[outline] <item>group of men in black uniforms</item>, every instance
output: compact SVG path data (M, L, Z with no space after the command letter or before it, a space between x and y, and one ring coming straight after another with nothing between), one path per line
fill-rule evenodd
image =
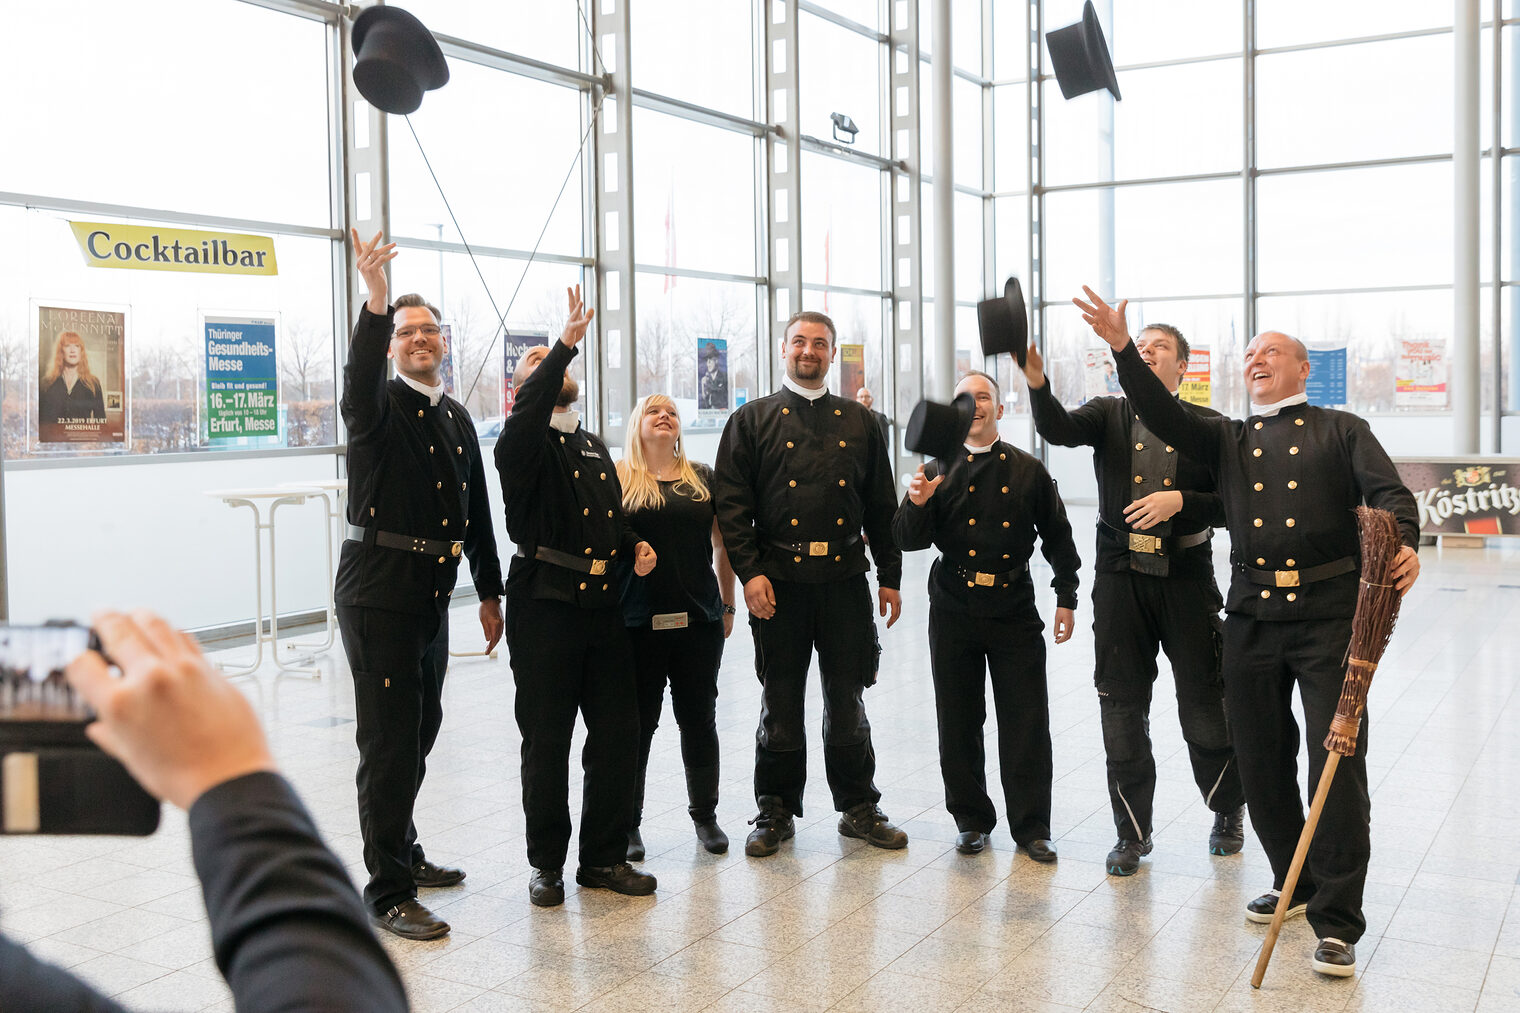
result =
M360 810L370 882L364 897L377 924L407 938L432 938L449 928L415 899L417 886L452 885L465 874L426 861L410 815L439 723L448 605L461 552L469 558L488 643L505 631L514 674L533 903L561 904L570 830L567 766L577 712L588 726L577 882L632 895L653 892L656 879L625 861L632 812L637 713L628 641L618 614L618 565L646 574L658 560L623 517L621 490L608 448L580 424L569 367L592 318L572 289L567 328L554 347L531 350L517 371L517 403L494 450L515 552L506 582L506 619L480 455L468 414L437 385L437 316L413 296L388 307L382 269L394 249L355 238L356 259L371 294L350 349L342 406L350 434L350 519L364 535L346 543L338 583L339 615L357 688ZM875 681L878 650L866 551L877 568L876 612L891 626L900 614L901 551L934 547L928 630L946 800L963 854L984 851L997 818L984 775L985 677L991 671L1007 818L1013 839L1034 861L1056 861L1051 820L1052 767L1043 632L1029 565L1037 537L1054 573L1056 643L1072 635L1080 561L1055 483L1038 460L997 438L1003 398L995 378L973 371L957 387L976 403L963 454L921 467L897 502L886 433L866 407L825 388L838 337L828 316L803 311L787 323L781 351L786 371L780 390L739 407L727 421L712 477L718 526L745 593L762 691L755 764L756 815L746 854L773 855L795 831L807 780L804 687L815 650L822 680L824 767L841 834L890 850L908 842L883 812L863 691ZM1158 649L1171 659L1183 731L1200 794L1216 816L1208 846L1217 855L1241 850L1246 801L1280 886L1303 818L1294 769L1299 733L1286 704L1296 680L1305 698L1312 768L1324 762L1316 737L1333 713L1356 586L1356 531L1348 510L1363 501L1395 510L1413 546L1413 502L1367 427L1353 416L1304 407L1293 339L1262 334L1251 349L1264 364L1252 398L1298 380L1297 394L1238 424L1174 398L1189 349L1176 329L1153 325L1131 346L1121 313L1090 294L1083 314L1112 346L1126 396L1097 398L1070 413L1052 397L1035 349L1024 366L1037 430L1055 445L1092 446L1100 496L1094 593L1097 685L1117 840L1108 871L1129 876L1150 851L1155 770L1147 724ZM1314 967L1332 974L1353 966L1368 848L1365 763L1352 759L1299 889L1322 943ZM1210 537L1216 524L1230 526L1234 577L1222 625ZM1400 573L1406 589L1419 568L1411 548ZM1276 901L1271 892L1248 906L1253 920ZM399 377L385 381L384 357L396 359Z

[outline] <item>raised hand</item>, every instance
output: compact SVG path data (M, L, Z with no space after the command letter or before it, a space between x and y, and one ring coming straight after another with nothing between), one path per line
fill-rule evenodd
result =
M383 267L397 256L394 242L382 245L382 233L378 231L368 245L361 240L356 228L351 228L351 240L354 252L356 268L369 294L367 306L372 314L383 315L389 310L388 283Z
M1043 361L1036 348L1031 344L1027 349L1025 362L1023 369L1027 384L1030 389L1037 389L1044 386L1046 380L1043 367Z
M1130 343L1126 317L1127 300L1122 300L1115 306L1110 306L1090 288L1084 285L1083 289L1088 298L1088 302L1074 298L1073 302L1082 312L1084 321L1090 325L1093 331L1115 351L1121 350Z
M924 472L924 464L919 464L915 473L910 479L908 487L908 498L916 506L922 507L935 493L945 477L941 474L931 480L926 478Z
M568 317L560 341L572 349L583 339L594 316L596 310L585 307L582 298L580 285L567 288L568 306Z

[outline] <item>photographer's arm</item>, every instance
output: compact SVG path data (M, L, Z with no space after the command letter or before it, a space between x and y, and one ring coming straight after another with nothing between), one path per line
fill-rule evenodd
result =
M140 612L132 617L105 613L94 621L105 653L121 667L121 678L113 677L102 655L90 652L68 667L68 679L100 716L86 731L97 744L121 761L148 791L188 810L194 859L206 901L216 959L241 1009L405 1010L407 1001L399 978L368 926L365 913L341 863L320 841L312 821L288 784L276 772L255 713L243 694L210 668L194 641L156 617Z

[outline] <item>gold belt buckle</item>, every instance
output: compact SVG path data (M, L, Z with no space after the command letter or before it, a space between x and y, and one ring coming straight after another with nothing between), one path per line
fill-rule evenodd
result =
M828 543L815 541L808 543L808 554L811 556L824 556L828 555Z
M1145 535L1136 533L1129 533L1129 551L1155 554L1160 551L1160 536Z
M590 561L591 563L590 574L599 576L606 574L607 560L598 559L594 559Z
M975 572L974 577L975 585L989 587L993 586L995 582L995 578L994 574L981 572Z
M1295 587L1300 586L1300 578L1298 570L1279 570L1275 572L1276 587Z

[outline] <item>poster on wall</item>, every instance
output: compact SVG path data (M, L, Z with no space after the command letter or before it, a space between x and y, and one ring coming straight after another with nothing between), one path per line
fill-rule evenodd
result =
M202 318L205 349L207 439L213 445L252 438L279 437L279 389L276 350L277 321L272 317L207 315Z
M126 444L125 353L126 313L121 311L59 306L37 305L37 369L38 395L35 422L36 441L41 444Z
M1111 395L1122 395L1122 390L1110 352L1106 349L1087 349L1084 359L1084 380L1085 400L1100 396Z
M715 419L725 417L729 412L731 403L727 356L727 340L719 338L700 338L698 342L698 392L697 403L699 419Z
M1190 403L1206 407L1211 405L1211 371L1209 350L1195 346L1191 348L1187 366L1180 383L1178 393L1181 399Z
M548 344L548 332L514 331L508 333L503 342L503 366L502 383L503 387L502 416L510 415L515 401L515 392L514 374L521 359L530 349L542 345Z
M1415 340L1403 339L1400 343L1400 351L1395 378L1395 405L1399 408L1443 409L1447 407L1447 366L1445 358L1445 342L1438 340Z
M860 389L866 386L864 363L864 344L841 344L839 348L840 376L840 396L853 400Z
M1515 486L1514 479L1520 472L1520 461L1490 458L1478 460L1455 458L1402 458L1394 460L1401 480L1413 495L1417 505L1421 534L1452 534L1520 536L1520 487Z
M1306 382L1307 401L1312 405L1324 407L1340 407L1347 404L1347 349L1343 346L1338 348L1319 349L1311 348L1307 350L1311 369Z

